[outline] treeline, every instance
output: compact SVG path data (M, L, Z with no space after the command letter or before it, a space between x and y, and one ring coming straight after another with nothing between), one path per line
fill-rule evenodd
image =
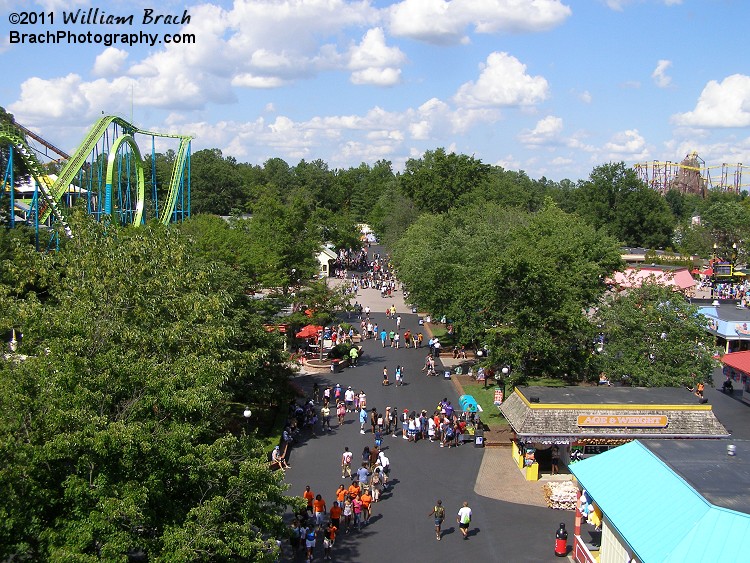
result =
M576 215L596 228L602 228L622 245L671 250L691 255L711 255L714 243L726 254L734 243L750 238L750 202L744 193L709 192L707 197L673 191L663 196L648 187L622 162L596 166L587 178L576 181L566 180L530 179L526 173L486 164L471 156L446 152L439 148L408 160L403 172L394 172L391 162L385 160L346 169L331 169L321 160L291 165L279 158L268 159L262 166L238 162L234 157L224 157L218 149L202 150L192 154L192 212L225 215L263 212L263 202L273 201L284 206L302 206L327 240L339 246L349 245L343 236L355 222L366 222L374 226L386 243L393 244L420 215L440 213L470 207L479 201L532 212L540 210L546 198L551 198L562 210ZM163 185L168 181L171 153L157 155L158 182Z

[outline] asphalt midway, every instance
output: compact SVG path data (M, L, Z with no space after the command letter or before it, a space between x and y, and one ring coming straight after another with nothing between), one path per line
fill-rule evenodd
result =
M412 443L399 437L384 436L383 447L391 462L391 487L372 508L370 523L360 531L338 535L332 553L334 561L396 563L404 561L560 561L554 554L555 531L562 521L572 533L573 513L495 500L475 493L475 485L486 448L476 448L469 442L457 448L443 448L426 440ZM389 406L402 410L433 412L436 404L446 396L456 407L459 400L452 382L441 377L428 377L421 371L428 349L382 348L379 339L362 341L364 352L358 367L345 369L341 372L297 376L294 381L310 393L316 380L322 390L337 383L366 392L368 410L374 407L380 412ZM338 428L335 413L332 419L332 432L322 433L319 426L313 437L307 435L291 449L285 480L290 484L289 494L301 496L306 484L323 496L329 509L335 499L334 493L340 483L350 484L340 477L340 457L346 445L354 454L354 462L361 461L362 448L374 446L374 440L368 425L366 435L360 435L356 413L348 413L343 426ZM354 300L372 307L371 319L381 327L395 330L397 321L386 318L384 310L394 304L402 318L401 330L419 331L418 315L406 311L400 291L394 298L382 299L376 289L365 289ZM441 499L446 510L442 541L435 540L433 519L428 517L437 498ZM473 513L468 539L463 541L455 518L463 501L468 501ZM403 366L405 386L381 386L383 366L387 366L392 381L397 364ZM304 549L295 555L285 543L282 561L304 561ZM313 560L323 560L322 535L318 534ZM502 481L519 477L499 471L494 478ZM359 323L354 314L350 323Z

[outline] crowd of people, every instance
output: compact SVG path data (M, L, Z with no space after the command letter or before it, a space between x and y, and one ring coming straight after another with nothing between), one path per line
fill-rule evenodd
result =
M331 420L334 412L339 425L345 424L347 414L354 414L360 427L360 434L372 434L373 445L364 447L359 458L345 445L340 461L342 482L330 498L334 499L330 505L321 492L316 494L308 484L301 496L306 500L306 509L295 514L290 533L292 549L297 553L303 550L308 561L313 560L319 540L322 540L324 559L331 559L337 533L348 534L359 531L370 523L372 505L388 497L391 461L384 451L383 441L386 437L403 439L413 443L424 441L438 443L440 447L458 447L469 426L480 423L472 413L458 413L446 397L441 400L430 415L427 410L418 411L388 406L382 411L375 407L368 408L366 391L355 392L350 385L345 391L340 384L325 388L321 395L319 387L304 408L295 408L295 414L301 409L304 414L310 405L320 402L319 417L312 416L313 426L319 421L319 431L325 433L331 430ZM435 517L436 539L441 540L440 525L445 515L439 500L430 516ZM462 514L459 510L459 522L462 533L465 529Z
M480 421L471 413L459 413L446 397L428 408L399 408L391 405L381 408L368 405L366 389L338 384L322 386L314 382L311 398L290 408L290 421L285 431L293 442L300 431L316 435L344 436L348 433L333 432L348 423L359 425L358 432L367 443L360 453L345 445L340 456L341 483L329 492L312 482L303 491L304 509L294 514L289 536L295 558L305 556L308 561L321 556L329 560L333 559L337 535L355 535L371 523L373 504L390 499L391 460L385 452L398 441L414 444L418 442L432 443L441 448L456 448ZM435 361L440 355L442 345L439 340L422 331L422 319L416 331L402 326L402 319L394 304L384 307L387 319L379 326L370 307L355 302L349 313L357 316L362 340L372 339L383 348L424 350L429 349L425 369L435 373ZM357 273L342 273L350 295L355 297L361 289L377 289L385 300L392 297L399 285L386 258L375 254L365 269L348 267ZM403 364L382 367L382 386L397 386L405 385L405 370ZM335 343L353 341L353 331L347 327L335 326L329 330L328 338ZM446 514L440 499L428 516L434 519L436 540L442 537L441 526ZM465 537L472 511L465 502L457 516L460 531ZM349 260L361 265L362 256L347 252L338 256L342 266ZM465 357L465 351L458 350L457 355ZM401 397L405 397L397 392L393 397Z

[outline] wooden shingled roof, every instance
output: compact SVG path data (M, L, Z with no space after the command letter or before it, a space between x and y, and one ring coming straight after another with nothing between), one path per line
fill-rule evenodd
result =
M715 416L710 405L698 403L697 397L682 389L608 388L546 388L516 388L500 408L520 440L552 441L556 438L567 438L571 441L583 438L720 438L728 436L728 432ZM662 421L653 427L638 423L644 421ZM581 417L598 417L582 424ZM603 420L601 426L590 421Z

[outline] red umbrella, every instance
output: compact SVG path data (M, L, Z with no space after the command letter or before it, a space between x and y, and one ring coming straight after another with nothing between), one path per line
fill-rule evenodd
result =
M708 268L700 273L703 275L708 276L712 276L713 274L713 270L712 268Z
M298 338L309 338L317 336L319 332L323 331L323 326L313 325L307 325L302 327L299 332L294 335Z

